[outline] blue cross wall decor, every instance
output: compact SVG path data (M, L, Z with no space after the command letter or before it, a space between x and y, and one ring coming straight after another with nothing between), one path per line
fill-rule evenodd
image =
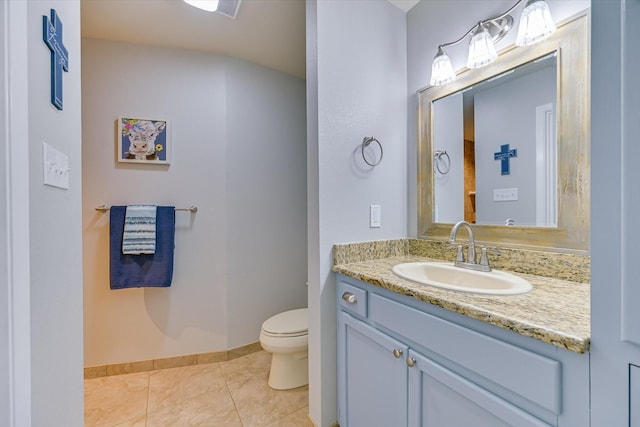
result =
M501 160L501 175L510 175L510 158L517 157L517 149L509 149L509 144L501 145L501 151L494 153L494 160Z
M63 108L63 71L68 72L68 52L62 40L63 25L54 8L50 10L51 17L50 20L47 16L43 16L43 40L51 52L51 103L61 111Z

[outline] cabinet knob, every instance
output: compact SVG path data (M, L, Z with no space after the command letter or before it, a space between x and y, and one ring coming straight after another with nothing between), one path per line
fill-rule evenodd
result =
M403 350L401 349L396 349L398 348L394 349L393 350L393 356L396 358L400 358L403 354Z
M350 292L344 292L342 296L342 299L348 303L353 304L357 303L357 296Z
M414 367L416 364L416 359L414 358L408 357L406 360L406 362L407 366L412 367Z

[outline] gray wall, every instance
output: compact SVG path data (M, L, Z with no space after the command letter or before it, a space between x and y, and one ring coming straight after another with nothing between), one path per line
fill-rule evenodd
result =
M0 317L0 425L9 426L10 394L10 346L9 315ZM9 285L8 281L9 263L7 245L1 245L0 250L0 295L0 310L9 314ZM3 101L0 110L0 134L4 136L0 137L0 151L6 159L9 147L9 142L5 137L9 123L5 105ZM3 205L7 207L7 182L6 178L8 170L6 162L0 162L0 199ZM0 46L0 81L6 82L8 78L8 65L6 59L8 55L8 50L3 42ZM0 209L0 241L7 242L8 233L6 209ZM0 100L7 100L9 87L3 83L0 87ZM0 7L0 20L4 25L7 14L5 2ZM3 31L3 38L9 34Z
M436 222L455 223L464 219L464 157L464 141L463 130L464 126L463 107L463 93L458 93L435 101L432 109L434 128L434 151L439 150L447 152L448 156L447 160L441 159L437 161L442 168L446 168L446 162L450 161L450 168L448 173L442 174L434 168L434 196L435 208L434 217Z
M406 143L406 14L385 0L346 0L342 1L307 1L307 7L307 104L309 128L308 140L309 224L309 287L310 415L319 427L325 427L336 421L336 336L335 281L332 272L332 245L338 243L406 237L407 194L406 173L407 152ZM378 137L384 148L384 158L378 167L370 168L364 163L359 150L364 136ZM382 206L382 228L368 228L369 204L377 204ZM318 213L313 212L317 205Z
M0 174L0 203L3 207L1 215L0 232L4 243L0 252L0 311L4 313L0 325L0 424L12 427L31 424L31 316L30 291L29 213L29 115L28 102L29 76L23 71L28 69L28 8L26 2L3 2L0 7L3 24L0 28L4 42L0 48L0 72L3 84L0 89L0 142L3 158ZM80 402L70 410L82 407Z
M90 366L225 350L258 341L261 323L276 312L306 306L306 264L301 256L306 250L304 80L238 60L201 52L83 39L83 161L85 166L83 199L85 310L85 365ZM174 276L171 288L110 290L108 278L108 216L95 211L95 206L143 202L200 208L196 214L177 212ZM118 115L168 119L173 145L171 166L124 164L115 163L115 121Z
M285 310L307 306L306 231L306 141L304 81L242 61L229 59L226 63L227 128L226 171L227 193L227 243L226 247L227 267L228 347L233 348L256 340L262 322L269 317Z
M81 80L80 1L60 1L28 2L28 19L29 139L29 187L31 346L31 390L33 426L77 426L83 424L82 283L81 185L82 169L81 158ZM50 102L50 51L42 41L42 15L50 16L50 8L55 8L64 25L63 40L69 54L69 72L63 75L64 110L59 111ZM42 156L42 141L69 155L70 189L64 190L43 185Z
M629 364L640 365L640 350L638 346L638 303L640 299L637 266L637 243L640 233L636 214L640 208L638 193L640 151L637 142L640 127L637 98L640 94L640 62L635 44L640 37L640 4L636 1L593 0L592 10L591 139L591 210L591 306L592 310L591 379L591 404L592 426L637 426L640 414L636 413L634 423L629 424ZM633 403L637 409L638 396L633 396Z

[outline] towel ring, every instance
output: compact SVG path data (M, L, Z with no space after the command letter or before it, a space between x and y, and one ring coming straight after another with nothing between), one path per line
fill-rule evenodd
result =
M445 175L450 172L451 164L451 160L449 154L445 151L440 150L436 150L434 154L434 160L435 168L441 175ZM441 163L443 164L441 168Z
M361 151L364 162L368 165L372 167L379 165L383 157L383 148L379 140L372 136L370 137L364 137L361 148ZM380 149L380 157L377 162L373 163L369 162L366 157L364 152L365 148L369 146L372 142L376 142L378 145Z

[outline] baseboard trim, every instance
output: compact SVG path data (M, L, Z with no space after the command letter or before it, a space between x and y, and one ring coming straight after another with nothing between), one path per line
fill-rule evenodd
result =
M309 425L313 427L318 427L317 425L311 417L310 414L307 414L308 422L309 420ZM337 422L333 422L329 427L340 427L338 423Z
M259 342L256 342L243 346L223 351L196 354L165 358L114 364L84 367L84 378L89 379L117 375L144 372L186 366L227 361L262 350L262 348Z

